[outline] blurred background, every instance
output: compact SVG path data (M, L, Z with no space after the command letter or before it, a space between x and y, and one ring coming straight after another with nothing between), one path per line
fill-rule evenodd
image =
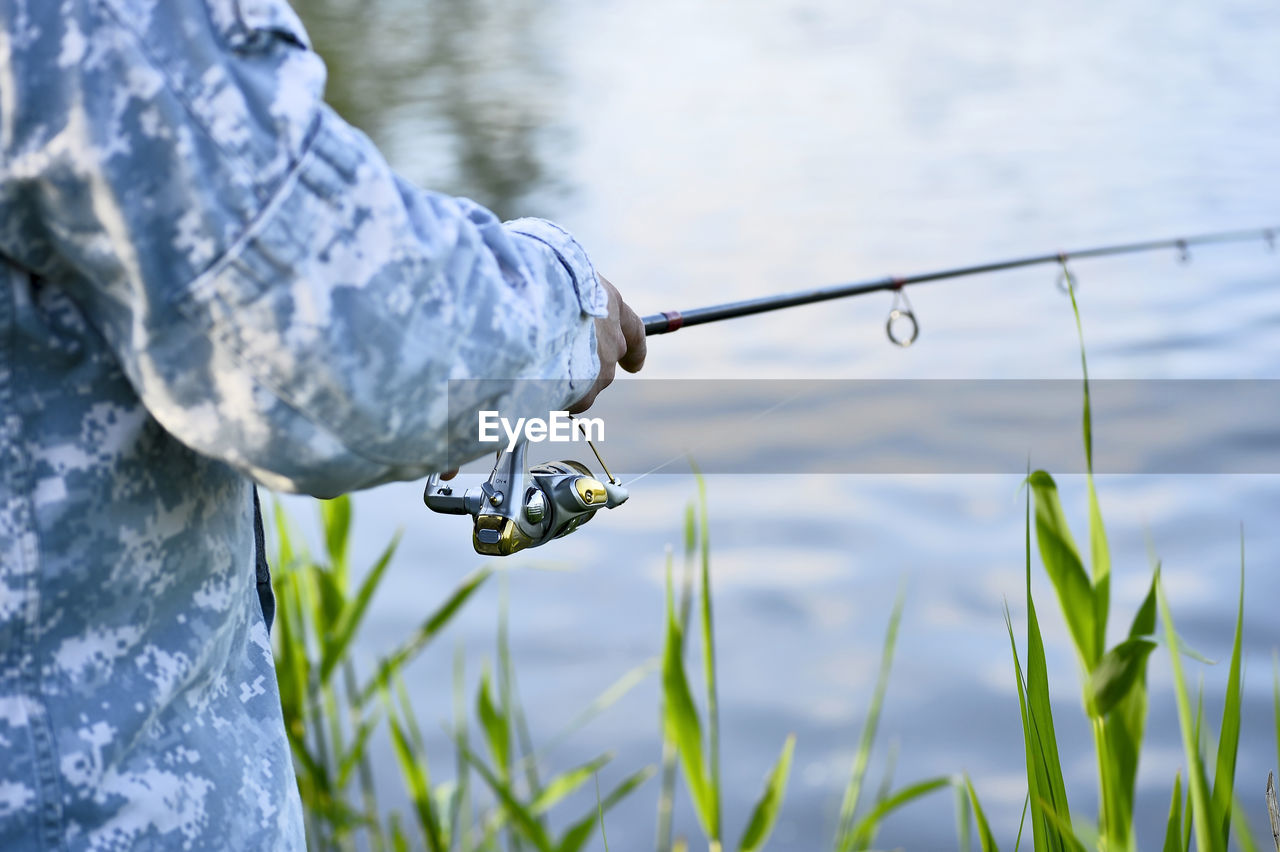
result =
M373 137L396 168L421 186L477 199L505 217L545 215L573 232L641 315L837 282L1111 242L1280 223L1280 6L1266 0L1083 2L752 0L293 0L329 70L330 103ZM786 733L799 735L793 774L771 850L810 850L829 846L895 592L905 582L906 612L880 740L897 743L896 781L969 771L1000 841L1012 848L1025 792L1022 738L1003 605L1023 629L1023 505L1017 476L751 476L715 474L708 481L728 836L736 839ZM661 651L664 548L679 544L684 506L696 490L687 469L677 464L634 485L630 502L556 545L515 557L408 675L427 739L446 757L453 647L466 649L469 684L493 650L500 592L507 588L515 669L535 739L545 739L622 673ZM890 347L882 331L892 297L882 294L685 331L651 341L646 378L1078 378L1080 365L1074 320L1047 267L911 289L922 337L910 350ZM1277 758L1269 670L1280 635L1280 476L1101 476L1098 486L1113 551L1113 634L1126 625L1149 583L1148 543L1163 560L1171 606L1190 645L1215 660L1229 656L1238 586L1240 524L1246 537L1246 687L1237 788L1265 839L1261 789ZM1102 378L1280 378L1280 258L1260 243L1198 250L1188 266L1167 253L1076 264L1091 375ZM365 567L398 528L406 537L356 647L368 661L406 635L481 558L471 552L467 521L426 512L417 482L355 496L354 563ZM1071 806L1095 814L1096 769L1069 639L1037 561L1036 581ZM659 757L658 683L652 678L552 754L561 769L613 748L602 788ZM1137 823L1143 848L1161 838L1173 776L1182 764L1166 651L1152 657L1150 735L1140 768ZM945 792L890 819L879 843L919 850L954 846L953 806ZM609 814L609 842L619 850L652 845L656 781ZM1087 532L1083 479L1062 477L1063 501L1079 541ZM1216 728L1226 664L1205 669L1206 712ZM388 757L379 788L389 806L404 807L397 770ZM290 497L283 505L315 531L313 503ZM676 809L677 832L698 836L684 792ZM1207 458L1228 450L1229 433L1195 448ZM881 745L870 774L878 780L888 751Z

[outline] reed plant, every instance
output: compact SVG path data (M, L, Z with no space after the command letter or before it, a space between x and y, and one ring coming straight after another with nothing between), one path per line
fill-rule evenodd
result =
M496 665L480 674L473 702L467 702L463 654L455 652L451 780L434 783L420 722L404 685L402 670L430 647L459 611L496 573L488 566L469 574L401 643L379 658L370 675L362 678L349 650L398 545L393 539L353 588L347 553L352 510L347 497L320 503L323 552L313 556L278 502L274 505L275 585L277 591L276 658L284 715L306 818L309 849L538 850L542 852L579 852L598 829L604 837L606 812L642 786L657 770L649 766L633 772L557 835L547 818L551 808L594 779L612 757L607 754L544 779L540 776L551 749L608 708L657 669L661 669L662 731L657 850L688 850L689 838L674 836L671 817L679 779L685 780L708 850L722 850L718 714L711 586L711 553L705 483L699 475L699 499L687 507L685 521L685 569L677 606L668 554L663 654L625 673L575 717L543 748L534 748L519 698L510 651L505 592L498 612ZM901 594L891 614L877 680L845 791L833 847L836 852L869 849L884 817L914 800L957 781L951 777L935 778L890 791L887 777L864 813L859 808L904 606ZM788 736L734 847L745 852L764 848L782 807L795 744L795 736ZM410 814L386 808L376 792L371 742L381 731L398 765ZM697 600L707 711L698 709L686 670L684 638ZM479 797L472 788L477 777L488 793Z
M723 790L719 768L720 736L711 577L711 550L705 481L695 468L699 499L686 508L684 566L678 605L674 591L672 558L669 551L666 566L666 615L662 678L663 782L659 800L658 851L663 852L673 849L670 819L678 764L708 850L718 852L725 846L721 809ZM886 777L868 809L858 811L890 674L905 597L900 593L890 616L879 671L842 799L832 847L837 852L870 849L883 820L895 811L942 788L960 783L954 776L930 778L892 791ZM763 848L780 814L795 747L795 735L786 737L777 760L766 776L763 788L747 819L735 848L741 852L753 852ZM685 649L693 600L697 597L705 710L699 710L686 668ZM687 846L688 840L676 841L674 848Z
M1027 808L1035 850L1098 850L1113 852L1156 848L1138 841L1134 815L1137 770L1146 732L1148 663L1161 638L1156 626L1158 613L1172 666L1187 780L1185 799L1181 772L1172 781L1171 805L1161 848L1167 852L1187 852L1193 836L1198 852L1226 852L1234 825L1240 849L1257 848L1233 789L1241 725L1244 561L1242 533L1240 592L1221 723L1213 760L1206 758L1204 743L1207 727L1201 711L1191 715L1182 658L1190 653L1176 632L1161 582L1159 563L1154 561L1149 589L1122 640L1107 648L1107 631L1110 608L1111 559L1093 472L1092 412L1083 330L1071 275L1065 274L1080 344L1083 391L1082 431L1086 465L1089 570L1069 528L1053 476L1040 469L1028 475L1025 532L1025 571L1027 620L1024 671L1007 605L1005 615L1012 651L1026 756ZM1032 590L1031 530L1034 526L1039 561L1053 588L1079 664L1083 709L1090 725L1096 755L1098 812L1095 819L1073 818L1063 774L1051 703L1044 645ZM984 852L998 848L988 831L980 830ZM975 794L972 802L980 818L982 813Z
M650 767L631 774L558 835L549 828L548 812L592 779L612 758L608 754L545 778L540 775L547 751L534 749L517 693L509 646L505 605L499 614L496 674L486 669L479 679L473 704L479 741L489 754L485 758L471 739L462 653L454 653L454 715L450 735L453 778L444 782L433 782L426 742L401 672L433 643L472 596L494 576L493 567L484 567L465 577L405 640L380 657L369 676L361 678L349 649L396 549L396 540L386 547L356 587L350 586L347 547L352 507L345 497L320 504L325 551L312 557L278 502L275 506L276 661L284 716L306 820L309 850L462 850L535 849L541 852L577 852L586 845L608 811L654 774ZM409 815L384 807L375 790L371 738L381 730L400 769L402 786L411 806ZM576 717L556 739L557 743L612 705L655 667L649 662L623 676ZM490 791L483 801L471 788L477 775Z

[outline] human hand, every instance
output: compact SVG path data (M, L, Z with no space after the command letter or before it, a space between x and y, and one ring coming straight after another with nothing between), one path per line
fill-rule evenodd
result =
M615 287L602 276L598 278L608 294L608 316L595 319L600 371L596 381L588 392L568 409L572 413L580 413L588 409L599 393L614 380L617 365L632 373L639 371L644 363L647 349L644 326L639 316L625 303Z

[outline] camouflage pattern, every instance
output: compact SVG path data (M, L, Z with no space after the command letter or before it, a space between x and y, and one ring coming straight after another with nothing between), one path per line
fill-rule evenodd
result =
M585 391L599 370L591 317L605 314L605 298L588 258L571 236L541 219L503 224L476 203L415 189L394 175L368 140L322 104L324 68L285 0L0 0L0 850L292 849L305 842L268 639L255 592L251 479L275 489L326 496L437 470L446 460L478 456L475 409L560 409ZM445 402L448 379L503 379L497 398Z

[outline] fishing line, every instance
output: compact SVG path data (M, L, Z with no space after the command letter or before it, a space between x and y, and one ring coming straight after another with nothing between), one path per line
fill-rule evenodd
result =
M782 407L795 401L806 394L802 391L797 391L790 396L780 400L770 407L759 412L748 420L742 421L743 425L754 423ZM691 450L687 449L645 472L640 474L624 483L624 487L629 487L640 480L658 471L679 460L690 458Z

